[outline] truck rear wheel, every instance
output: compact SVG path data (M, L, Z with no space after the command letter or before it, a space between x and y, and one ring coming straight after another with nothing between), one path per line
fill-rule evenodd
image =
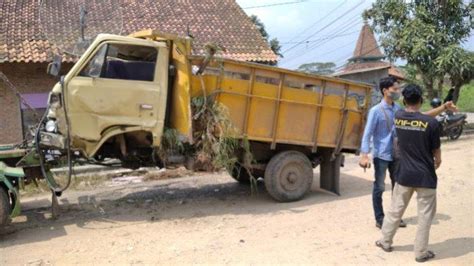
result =
M274 156L267 165L266 168L264 178L265 186L269 194L276 200L282 202L289 202L298 200L304 197L304 196L311 188L313 180L313 170L311 162L303 153L295 151L284 151Z
M3 226L7 225L7 224L9 221L9 216L11 211L11 207L8 193L6 191L4 188L0 187L0 228Z

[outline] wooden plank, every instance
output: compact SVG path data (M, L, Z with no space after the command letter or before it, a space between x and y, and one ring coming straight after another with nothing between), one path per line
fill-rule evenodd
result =
M358 144L359 148L356 153L358 156L360 147L362 140L362 136L364 132L367 116L369 110L371 97L371 92L372 88L366 88L366 91L365 104L362 110L360 115L361 117L360 122L361 120L361 125L359 131L359 136L360 136L358 140L359 140L357 144Z
M317 141L319 126L321 113L322 111L322 105L323 103L326 86L326 81L324 80L323 79L320 94L319 96L317 105L315 111L316 109L315 122L314 120L313 133L312 141L313 143L312 152L315 153L317 152Z
M280 81L278 90L278 94L277 98L275 102L275 113L273 123L272 139L271 148L273 151L276 147L276 132L278 127L278 123L279 111L281 103L281 99L282 89L284 85L285 74L281 73L280 76Z
M341 109L341 121L338 133L336 144L336 146L332 154L331 159L332 160L336 159L336 155L340 153L345 131L345 128L347 124L348 116L348 111L346 108L347 102L347 98L349 91L349 86L347 83L344 87L345 90L342 104Z
M253 96L253 90L255 79L255 68L252 68L250 74L249 86L248 87L246 101L246 105L244 117L244 121L243 125L242 132L245 136L247 135L247 131L249 118L250 109L252 96Z

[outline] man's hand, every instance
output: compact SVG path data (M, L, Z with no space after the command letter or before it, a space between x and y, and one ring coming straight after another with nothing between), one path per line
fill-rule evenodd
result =
M370 168L371 166L370 160L368 154L361 154L361 157L359 161L359 166L363 168L365 173L366 169L366 168Z
M457 112L459 111L457 107L452 101L449 101L445 103L444 104L445 109L450 111L453 112Z

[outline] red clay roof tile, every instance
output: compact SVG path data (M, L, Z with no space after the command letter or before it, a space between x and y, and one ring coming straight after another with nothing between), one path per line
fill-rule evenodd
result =
M226 48L225 57L238 60L276 62L278 58L273 52L249 18L234 0L179 1L173 0L120 0L120 8L122 9L123 27L121 34L126 35L139 30L151 28L161 31L186 36L187 28L194 37L194 54L203 54L203 47L205 43L212 42L217 43ZM52 60L52 51L58 49L45 36L39 21L39 9L40 1L6 0L8 1L0 1L0 62L44 62ZM64 11L65 1L57 1L59 8L64 16L78 16L78 14L68 14L71 10ZM64 61L73 62L76 58L72 56L66 56ZM61 28L63 25L54 25Z

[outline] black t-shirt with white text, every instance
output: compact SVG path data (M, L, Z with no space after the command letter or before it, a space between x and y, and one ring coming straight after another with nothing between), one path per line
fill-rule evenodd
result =
M395 115L395 120L396 132L398 139L398 143L400 151L400 162L397 177L397 183L403 186L412 187L433 188L437 188L437 176L435 170L433 150L440 149L440 126L436 119L418 112L408 112L404 110L400 110Z

